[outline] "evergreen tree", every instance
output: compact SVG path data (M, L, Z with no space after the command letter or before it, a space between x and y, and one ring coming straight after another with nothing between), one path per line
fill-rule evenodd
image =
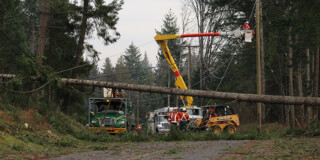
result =
M141 84L143 82L139 81L143 79L142 77L144 76L142 70L141 53L140 54L139 48L137 48L132 42L127 49L126 49L124 57L125 62L128 67L129 70L131 74L131 76L130 80L131 80L135 83Z
M115 76L112 78L116 78L117 82L122 83L129 83L130 81L131 76L132 78L132 72L130 72L129 68L126 63L124 56L121 56L117 61L115 68Z
M108 57L107 59L106 57L105 62L103 65L102 72L102 76L101 80L104 80L110 82L114 82L115 80L115 79L113 75L114 73L115 75L115 69L112 65L111 61Z

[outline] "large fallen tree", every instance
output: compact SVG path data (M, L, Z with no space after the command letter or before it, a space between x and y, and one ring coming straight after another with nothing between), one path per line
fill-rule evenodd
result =
M103 81L98 81L78 79L62 78L58 80L65 84L74 85L81 85L99 87L111 88L129 90L143 92L166 94L179 95L186 96L201 97L217 99L223 99L240 101L253 102L271 103L282 104L288 104L299 105L303 104L308 105L320 106L320 98L312 97L302 97L286 96L268 95L246 94L242 93L238 93L220 92L214 91L194 90L190 89L188 90L173 88L154 86L142 85L122 83L109 82ZM0 74L0 78L5 79L11 79L17 76L10 74Z

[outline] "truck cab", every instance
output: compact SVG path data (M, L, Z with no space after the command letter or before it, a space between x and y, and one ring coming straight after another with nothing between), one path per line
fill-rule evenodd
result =
M196 122L195 124L196 119L203 118L203 112L202 108L196 106L192 106L189 108L185 108L188 110L186 111L189 116L190 120L190 123L188 125L188 129L191 129L196 128Z
M131 108L131 105L129 101L128 102L126 98L116 98L109 97L105 98L90 98L89 101L89 108L88 119L89 129L92 130L105 130L109 133L115 133L113 134L121 133L127 130L128 122L129 115L128 114Z

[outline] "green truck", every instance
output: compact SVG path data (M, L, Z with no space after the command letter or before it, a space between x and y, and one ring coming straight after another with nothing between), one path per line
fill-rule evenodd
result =
M89 112L88 117L89 123L89 129L92 130L106 130L108 133L115 134L121 133L130 130L131 126L132 126L130 122L133 122L132 118L133 106L130 101L129 101L125 98L117 98L108 97L104 98L89 98Z

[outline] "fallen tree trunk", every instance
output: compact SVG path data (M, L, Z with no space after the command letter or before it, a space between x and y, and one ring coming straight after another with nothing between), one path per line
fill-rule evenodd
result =
M310 97L302 97L286 96L266 95L248 94L240 93L218 92L214 91L194 90L189 90L173 88L153 86L122 83L87 80L79 79L61 78L60 81L65 84L76 85L80 85L100 87L120 89L136 91L143 92L157 93L164 94L178 95L187 96L199 97L219 99L235 100L239 101L254 102L270 103L283 104L290 104L299 105L303 104L307 105L320 106L320 98ZM0 78L6 79L10 79L15 77L15 75L9 74L0 74Z

